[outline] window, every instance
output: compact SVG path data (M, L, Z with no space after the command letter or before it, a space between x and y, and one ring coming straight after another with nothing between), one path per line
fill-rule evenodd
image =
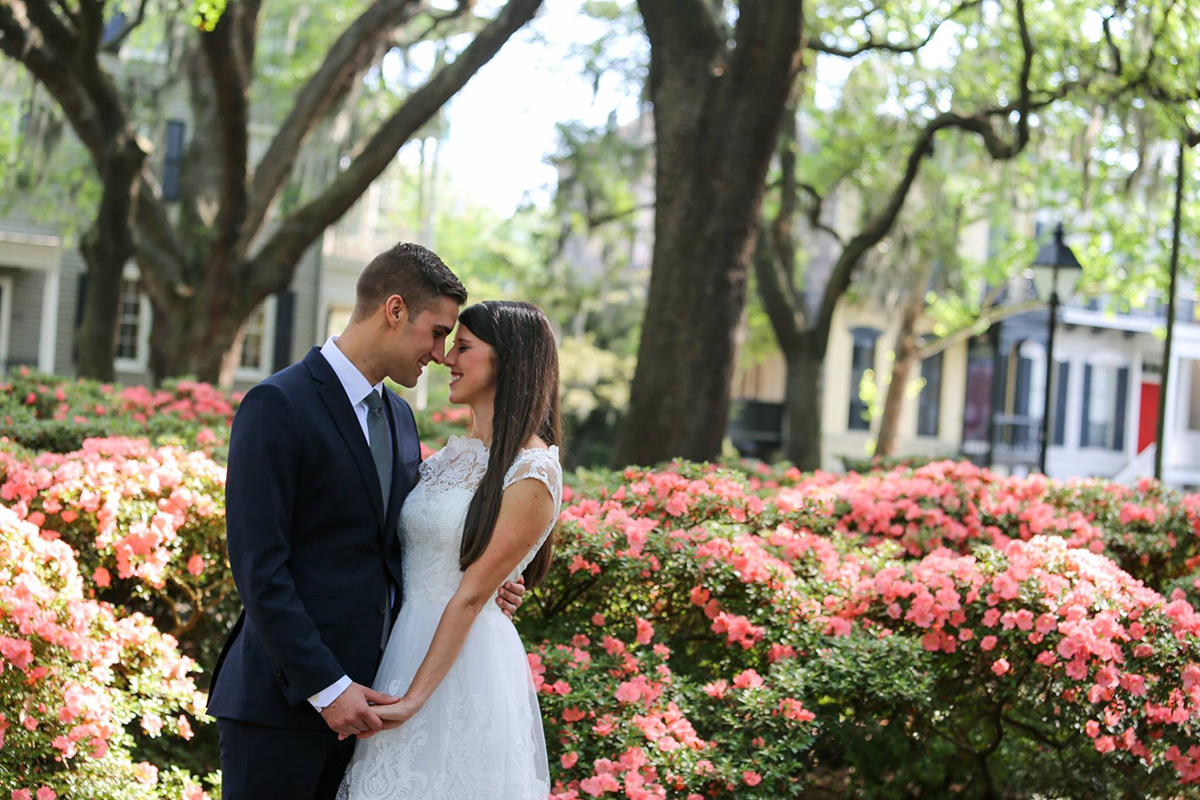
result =
M265 314L264 306L260 305L251 314L246 323L239 367L257 370L262 368L264 360L265 350L264 332Z
M135 268L127 267L122 279L119 292L116 338L116 355L114 365L118 371L131 372L145 371L148 361L149 337L151 314L149 302L142 289L141 283Z
M850 396L848 422L848 430L869 430L868 406L861 396L860 389L866 370L874 370L875 352L875 344L880 332L870 328L861 327L852 329L853 343L850 384Z
M938 353L923 360L921 364L921 376L925 381L918 398L918 412L917 435L935 437L939 435L940 404L942 384L943 352Z
M271 296L252 311L245 324L241 355L236 375L238 379L246 381L258 381L272 373L275 317L277 297Z
M1111 363L1089 363L1084 365L1084 380L1080 447L1100 448L1120 451L1124 449L1125 416L1127 403L1128 368Z
M135 279L124 279L121 284L118 317L116 356L120 359L136 359L138 355L138 344L140 336L141 310L140 283Z
M178 201L180 197L181 169L183 160L185 129L185 123L179 120L169 120L166 124L166 143L162 179L162 196L164 201L171 202Z

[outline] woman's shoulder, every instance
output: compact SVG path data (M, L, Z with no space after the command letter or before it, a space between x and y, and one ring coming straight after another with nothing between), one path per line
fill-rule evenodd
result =
M547 450L558 449L548 444L540 437L535 435L526 441L522 449L526 451L535 450Z

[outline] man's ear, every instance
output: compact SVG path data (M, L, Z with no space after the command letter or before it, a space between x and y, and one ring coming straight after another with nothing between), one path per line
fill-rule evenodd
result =
M402 296L398 295L390 295L385 302L385 316L390 327L395 327L408 319L408 314L409 310Z

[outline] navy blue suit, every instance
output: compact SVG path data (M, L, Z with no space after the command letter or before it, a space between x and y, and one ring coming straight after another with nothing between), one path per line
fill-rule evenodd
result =
M302 360L252 387L241 403L232 425L226 491L227 541L234 579L244 607L213 669L208 713L220 720L225 798L329 798L355 740L340 743L307 699L344 676L370 687L379 662L387 596L402 597L401 553L395 526L403 501L418 480L419 442L412 410L386 387L383 393L392 436L393 478L386 510L370 447L339 378L316 347Z

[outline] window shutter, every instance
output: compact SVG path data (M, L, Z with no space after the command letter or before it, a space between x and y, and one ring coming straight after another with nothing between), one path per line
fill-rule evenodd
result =
M1091 389L1092 369L1091 364L1085 364L1084 367L1081 422L1080 439L1080 446L1085 447L1089 446L1090 400Z
M1030 392L1032 384L1032 362L1029 358L1018 357L1014 404L1014 413L1019 416L1025 416L1029 414L1030 406Z
M1116 404L1114 420L1114 440L1111 448L1117 451L1123 451L1125 447L1125 430L1129 371L1129 367L1122 367L1118 369L1117 376Z
M1053 443L1057 446L1063 446L1065 442L1065 426L1067 407L1067 393L1069 373L1069 362L1060 362L1057 368L1057 382L1053 423Z
M295 292L289 289L276 293L272 372L276 372L291 364Z

